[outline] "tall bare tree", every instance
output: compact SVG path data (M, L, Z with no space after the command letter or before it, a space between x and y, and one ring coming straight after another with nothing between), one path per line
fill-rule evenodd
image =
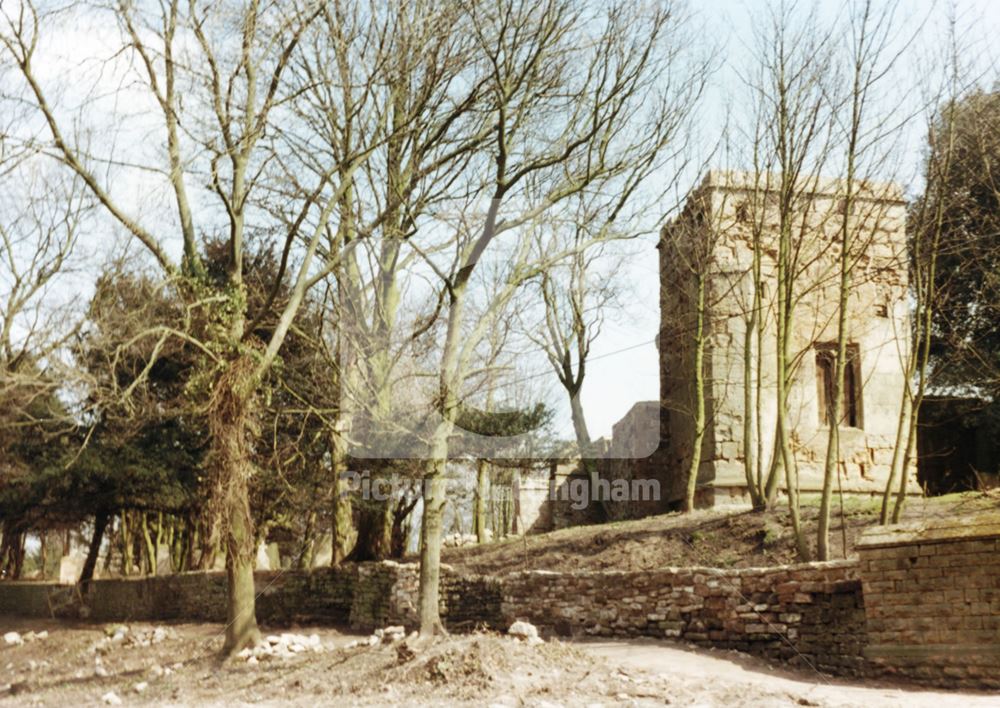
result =
M944 244L950 226L949 211L961 204L962 194L950 184L949 175L966 170L980 171L982 166L968 161L969 153L963 149L959 116L964 98L977 90L980 77L970 70L969 59L963 52L964 41L956 17L951 17L947 42L928 69L926 93L928 149L924 168L925 191L910 210L908 229L910 236L910 289L913 302L912 323L912 346L907 353L905 365L907 384L902 393L894 451L880 511L880 523L898 523L902 513L916 456L918 413L929 384L932 342L935 336L935 317L942 300L942 290L947 291L946 280L939 272L939 264L945 255Z
M599 498L597 457L602 453L594 449L583 405L582 393L592 346L601 333L607 316L621 306L623 286L621 280L625 252L616 241L633 235L614 231L614 222L605 220L603 199L598 205L589 205L579 198L573 217L567 224L549 223L540 230L536 258L543 261L545 253L570 251L565 262L555 264L539 273L535 286L542 305L537 315L539 320L524 324L525 334L544 354L567 396L578 454L590 482L589 501L595 521L607 520L607 500Z
M769 228L752 229L759 241L754 243L754 289L763 288L762 253L773 252L775 393L776 403L774 450L764 491L772 499L777 489L778 475L783 471L788 504L799 555L806 560L812 555L800 521L798 475L790 428L789 394L801 355L792 348L796 307L815 284L807 285L803 276L816 261L811 233L816 233L815 214L811 212L811 196L817 189L821 171L828 157L831 137L830 106L825 81L831 55L831 30L822 28L814 12L802 14L794 4L769 7L755 25L756 47L754 73L745 77L752 96L751 158L753 162L752 191L747 203L749 221L764 226L775 222L777 234L773 243L768 239ZM755 326L763 326L762 317L767 308L755 293L752 314ZM746 356L752 356L753 332L748 335ZM755 411L758 417L761 412L758 399Z
M905 49L893 48L898 6L891 4L876 10L869 0L851 7L848 19L850 30L846 33L849 43L845 92L836 121L838 146L843 155L844 169L839 207L841 211L838 238L836 345L833 366L833 383L829 404L828 436L823 468L823 482L817 526L817 555L820 560L829 560L829 528L834 479L840 480L839 464L841 460L840 433L848 354L849 322L852 289L856 287L856 267L870 250L873 232L887 216L880 212L880 198L892 198L891 194L872 192L865 182L877 169L891 163L890 153L903 122L886 113L887 107L875 103L890 94L883 88L892 78L891 71Z
M504 233L515 239L524 226L556 213L566 200L589 189L614 194L622 207L628 204L649 168L682 133L683 120L704 82L704 71L684 64L677 31L681 18L678 7L665 5L646 11L615 4L599 14L555 0L538 5L510 0L492 9L472 7L470 19L486 72L489 99L484 109L493 117L492 130L469 173L476 180L469 194L489 201L484 213L472 220L473 212L463 208L454 223L458 237L456 255L448 269L436 268L444 283L446 328L439 359L437 406L441 417L430 436L421 534L420 613L421 634L432 634L442 630L438 606L441 535L445 494L445 466L461 403L471 353L487 324L469 323L466 317L470 283L478 265ZM493 303L492 313L501 311L520 284L567 254L552 254L541 263L533 262L526 238L508 248L507 287Z
M224 652L231 653L260 640L254 613L253 555L254 541L247 486L253 470L250 460L262 383L300 309L307 289L336 267L336 257L317 257L322 238L358 167L387 136L376 129L319 174L311 173L299 192L283 188L299 168L301 127L288 107L302 92L290 69L306 44L303 39L324 31L316 22L322 8L308 4L263 5L253 0L226 7L175 0L163 3L123 3L69 8L70 19L102 19L117 30L109 71L129 80L120 92L152 102L158 120L140 126L156 139L128 145L104 138L113 119L108 113L56 99L66 87L53 87L38 65L48 59L39 52L47 26L67 19L55 13L42 13L29 1L3 10L0 44L21 75L24 94L49 133L48 152L87 186L108 217L146 250L166 278L179 280L193 305L209 313L206 326L196 333L159 328L146 333L156 341L181 335L196 343L203 356L204 397L210 432L209 472L213 483L212 505L222 522L228 580L228 609ZM295 248L291 280L292 286L266 342L258 340L246 316L243 266L247 233L276 233L286 254ZM131 205L107 174L109 170L128 172L130 166L167 186L173 202L169 220ZM221 282L206 278L199 250L199 237L213 231L224 234L229 264ZM351 47L388 42L382 27L369 25L366 16L342 29ZM95 136L89 143L66 127L74 120ZM179 262L169 254L177 239L183 246Z

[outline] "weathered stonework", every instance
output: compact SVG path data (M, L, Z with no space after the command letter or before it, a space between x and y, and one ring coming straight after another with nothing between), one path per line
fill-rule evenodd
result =
M750 313L754 311L753 232L761 233L761 347L751 347L751 385L760 391L759 450L766 474L776 431L776 276L777 236L776 193L754 186L753 175L711 171L679 217L665 228L660 243L661 291L661 397L664 407L661 449L670 483L666 494L673 502L682 499L694 435L694 338L697 273L707 282L704 368L707 429L700 453L698 504L707 505L745 502L744 435L744 354ZM848 348L857 363L848 375L855 380L841 426L839 475L845 492L882 493L891 462L909 347L905 204L896 186L858 183L849 222L857 245L847 315ZM844 221L843 182L827 181L815 185L795 216L791 237L793 249L798 249L790 356L797 364L789 392L789 420L801 491L820 491L828 432L821 353L836 340L839 303L839 233Z
M962 519L938 520L872 530L865 534L858 545L868 619L869 642L864 655L883 672L903 675L916 681L1000 688L1000 513L995 512Z
M513 619L524 619L563 635L644 636L674 639L707 646L739 650L818 670L847 675L862 673L864 662L860 654L865 641L864 607L855 563L831 562L778 568L756 569L668 568L655 571L616 572L612 571L562 573L531 571L511 574L503 578L503 616Z
M414 627L418 622L417 604L419 571L416 564L388 561L377 563L346 563L336 568L256 572L257 620L266 624L314 623L345 625L364 630L396 624ZM224 622L226 614L226 574L221 572L195 572L137 578L95 580L83 596L75 588L49 583L13 582L0 583L0 615L77 618L83 616L94 621L132 621L183 620ZM499 582L495 579L458 575L446 566L442 568L441 614L447 624L457 628L478 626L501 627Z
M945 521L870 531L860 543L860 560L752 569L676 568L636 571L551 572L523 571L496 577L458 575L449 567L442 568L440 611L445 624L453 629L489 628L502 630L521 618L555 634L662 638L727 649L736 649L804 668L839 675L894 676L941 687L1000 688L1000 512L959 522ZM308 622L348 625L363 630L389 625L417 626L418 566L385 561L303 571L257 573L258 619L265 624ZM182 620L225 621L225 574L190 573L138 579L94 581L85 599L92 621ZM50 583L0 582L0 615L77 616L79 604L61 604L73 589Z
M655 495L630 495L626 502L609 504L609 516L613 519L639 518L668 511L668 490L673 481L664 453L660 448L662 404L658 401L643 401L635 404L624 417L613 426L611 442L606 457L598 462L602 477L613 481L620 479L630 483L638 480L655 485Z

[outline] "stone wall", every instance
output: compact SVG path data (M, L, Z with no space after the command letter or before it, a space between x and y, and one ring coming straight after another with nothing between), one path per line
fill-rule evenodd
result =
M870 530L859 541L860 560L753 569L667 568L657 570L570 572L523 571L497 577L463 576L446 566L441 571L440 609L445 625L457 630L485 627L501 630L521 618L559 635L649 636L743 651L790 664L839 675L893 675L934 685L1000 688L1000 511L985 515ZM267 625L300 622L348 624L363 631L392 624L417 626L418 565L385 561L311 570L257 573L258 619ZM225 574L191 573L147 578L95 581L84 599L91 619L101 621L190 619L222 622L225 609ZM78 616L76 588L43 583L4 582L0 584L0 614Z
M971 517L938 520L871 530L858 544L870 642L864 654L880 672L902 675L914 680L935 684L1000 688L1000 513L995 512Z
M856 565L847 561L768 569L670 568L656 571L560 573L533 571L512 574L503 579L503 614L509 619L524 619L563 635L644 636L675 639L709 646L739 650L837 674L855 674L863 672L862 648L865 643L865 615Z
M264 624L314 623L348 625L365 631L392 624L417 625L418 565L388 561L380 563L345 564L337 568L255 572L258 620ZM72 618L81 616L81 606L87 607L83 614L92 621L137 621L186 620L224 622L226 607L226 575L220 572L196 572L131 579L102 579L93 581L88 592L82 596L75 586L63 586L52 583L0 583L0 614L42 617L54 616ZM502 628L500 581L478 576L461 576L444 567L441 586L441 614L447 625L458 629L477 627Z
M446 566L442 571L441 612L447 627L457 630L479 628L503 629L516 619L526 619L554 633L672 638L708 646L731 648L839 674L857 673L863 663L864 612L855 564L838 562L769 569L666 569L657 571L566 573L535 571L515 573L498 578L459 575ZM349 625L365 631L397 623L413 629L417 624L418 566L388 561L310 570L256 573L258 619L263 625L308 622ZM147 621L183 619L222 622L225 614L225 573L190 573L137 579L95 580L84 600L94 621ZM0 583L0 614L50 616L50 601L58 616L76 616L80 604L66 602L75 589L46 583Z
M745 354L750 315L758 311L763 345L750 353L752 391L760 393L759 446L766 470L776 428L777 393L775 341L777 227L776 198L750 173L710 172L677 218L662 231L660 243L660 398L667 412L661 444L663 460L672 481L665 490L672 501L682 500L691 455L699 455L699 488L695 503L705 506L745 503ZM889 473L899 409L899 392L907 379L904 364L909 345L905 204L898 187L865 182L855 185L851 214L844 215L844 182L822 180L807 187L794 221L792 239L801 250L795 288L796 302L789 345L791 356L800 361L787 391L791 435L802 491L820 490L829 424L819 402L826 388L820 362L827 347L837 339L839 293L829 277L838 268L836 250L830 246L845 223L857 230L857 261L846 316L846 335L858 365L850 367L855 414L841 424L839 471L844 492L880 494ZM694 450L695 370L694 348L699 280L705 284L703 384L708 425L700 450ZM760 240L761 287L753 279L754 246ZM760 308L755 307L755 292L762 299Z
M226 603L226 578L223 572L193 572L140 578L102 579L93 581L88 592L81 596L75 586L64 586L53 583L0 583L0 614L18 614L30 616L79 616L81 605L86 606L85 615L94 621L163 620L183 619L224 622ZM312 622L329 623L346 623L350 621L355 597L365 594L356 591L358 584L358 567L347 565L339 569L321 568L305 571L267 571L255 573L258 619L268 623Z
M612 481L621 479L629 483L630 493L625 501L613 501L606 506L611 520L639 518L665 512L668 508L668 487L672 482L660 442L666 422L660 418L667 415L659 401L642 401L635 404L623 418L614 424L610 443L604 459L598 461L598 468L601 476ZM632 489L638 491L638 487L631 483L637 480L649 485L649 494L631 494Z

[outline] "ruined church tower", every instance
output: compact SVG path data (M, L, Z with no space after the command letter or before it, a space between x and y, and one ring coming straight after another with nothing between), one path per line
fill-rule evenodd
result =
M774 450L777 402L776 320L778 227L776 177L711 171L689 199L683 212L663 230L659 244L661 327L659 337L661 388L661 445L655 457L665 479L665 504L677 504L683 497L697 421L696 370L698 312L702 312L704 419L696 504L710 506L748 502L745 457L748 448L766 477ZM791 248L789 275L793 297L789 352L793 366L789 389L789 425L802 493L819 492L830 421L839 294L841 232L846 218L854 244L849 255L853 264L847 321L847 364L840 409L840 484L846 492L881 494L889 473L910 345L904 201L896 185L857 183L851 210L846 209L843 182L818 180L798 189L789 241ZM748 439L746 421L748 385L753 410Z

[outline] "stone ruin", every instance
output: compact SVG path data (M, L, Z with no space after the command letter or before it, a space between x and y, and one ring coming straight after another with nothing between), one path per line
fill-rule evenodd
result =
M683 498L694 433L694 336L697 275L706 281L704 375L707 428L702 446L696 502L700 507L748 503L744 462L745 338L754 301L753 236L756 232L762 247L760 286L762 331L759 347L751 345L751 385L760 392L759 450L765 472L773 450L776 422L776 321L777 193L746 172L710 172L691 196L681 214L663 229L659 243L661 328L658 339L661 385L659 401L641 402L615 426L612 444L618 457L634 458L604 465L610 477L657 478L664 493L658 505L633 509L627 515L640 516L674 509ZM889 473L910 345L905 201L896 185L858 183L849 220L856 246L847 317L848 361L841 403L839 481L845 493L881 494ZM790 429L802 492L820 491L828 431L839 296L839 233L845 217L844 182L818 179L804 194L795 216L790 239L797 259L790 353L796 363L790 390ZM648 436L659 433L654 453L649 454Z

